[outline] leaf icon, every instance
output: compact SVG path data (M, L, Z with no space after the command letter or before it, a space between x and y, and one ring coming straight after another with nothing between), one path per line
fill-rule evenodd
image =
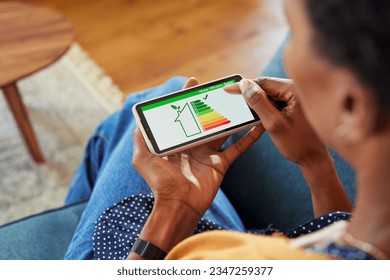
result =
M171 107L175 110L179 109L174 105L171 105Z

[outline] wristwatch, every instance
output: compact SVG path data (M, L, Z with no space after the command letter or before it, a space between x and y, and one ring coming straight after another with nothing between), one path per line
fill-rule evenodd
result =
M163 251L158 247L152 243L141 239L142 238L138 238L135 242L131 249L131 251L136 253L142 257L149 260L160 260L164 259L167 254L167 253Z

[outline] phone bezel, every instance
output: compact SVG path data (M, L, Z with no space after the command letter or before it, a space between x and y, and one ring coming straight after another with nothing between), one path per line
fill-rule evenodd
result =
M162 96L138 103L133 106L133 112L136 118L136 120L143 136L151 152L156 155L163 156L176 153L187 149L194 146L194 143L199 143L196 145L199 145L224 136L229 135L260 123L260 119L253 109L252 109L247 105L255 119L253 120L207 135L162 150L159 148L142 110L142 107L181 95L194 91L232 80L239 82L242 78L240 74L236 74L205 83L186 89L181 90Z

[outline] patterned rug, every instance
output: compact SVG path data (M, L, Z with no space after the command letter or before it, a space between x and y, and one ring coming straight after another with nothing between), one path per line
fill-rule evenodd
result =
M42 211L62 206L72 177L82 158L84 147L90 135L101 120L120 107L124 96L107 75L87 55L78 44L74 44L63 58L49 67L19 82L18 86L27 109L35 132L46 160L44 164L38 165L32 161L2 93L0 93L0 225Z

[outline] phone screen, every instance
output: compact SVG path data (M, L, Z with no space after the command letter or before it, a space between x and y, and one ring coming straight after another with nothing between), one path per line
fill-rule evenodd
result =
M238 94L230 94L225 92L222 88L226 85L238 82L242 78L238 75L199 86L143 103L136 108L146 132L155 150L160 153L165 152L196 141L224 132L235 129L241 126L255 122L259 120L258 116L251 110L242 96Z

